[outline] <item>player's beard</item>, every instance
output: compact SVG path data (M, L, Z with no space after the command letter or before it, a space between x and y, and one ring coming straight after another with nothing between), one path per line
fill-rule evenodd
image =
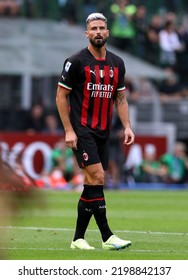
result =
M106 43L107 39L101 39L103 38L98 39L96 38L94 39L90 39L90 43L95 47L98 48L102 48Z

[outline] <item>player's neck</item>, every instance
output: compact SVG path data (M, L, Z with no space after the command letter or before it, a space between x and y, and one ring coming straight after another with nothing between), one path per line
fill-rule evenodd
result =
M104 46L101 48L96 48L91 45L90 46L89 44L88 49L93 56L97 59L105 59L106 57L106 46Z

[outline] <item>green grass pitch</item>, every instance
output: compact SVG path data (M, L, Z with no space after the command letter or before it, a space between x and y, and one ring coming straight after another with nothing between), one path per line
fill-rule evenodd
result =
M11 217L7 215L0 225L0 234L1 238L0 249L0 254L4 259L19 260L188 260L188 191L184 190L174 191L147 191L123 190L105 191L107 206L107 215L110 227L116 235L124 239L128 239L132 241L132 246L124 250L118 251L104 251L101 246L101 237L93 217L90 223L85 238L91 245L96 247L96 250L90 251L71 250L70 245L74 232L76 218L77 204L80 194L80 192L51 190L37 191L37 200L27 199L18 212L14 211Z

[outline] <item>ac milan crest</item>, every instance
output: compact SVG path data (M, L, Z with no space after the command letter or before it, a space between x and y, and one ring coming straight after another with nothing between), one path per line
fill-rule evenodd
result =
M89 157L87 153L85 152L84 151L83 156L84 161L88 161Z
M112 79L114 75L114 72L112 68L111 68L109 72L109 75Z

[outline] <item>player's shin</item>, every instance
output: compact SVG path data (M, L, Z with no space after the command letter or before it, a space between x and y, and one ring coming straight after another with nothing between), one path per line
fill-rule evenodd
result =
M73 239L74 241L80 238L83 238L84 240L84 236L90 220L92 216L92 210L86 200L85 202L82 198L86 196L83 193L85 192L83 190L83 192L79 200L77 210L78 213L76 225L76 229L75 234Z
M100 230L103 242L104 242L113 234L109 227L106 215L106 204L103 189L103 185L98 185L96 186L90 186L91 198L91 203L90 203L94 216L95 219L99 229Z

